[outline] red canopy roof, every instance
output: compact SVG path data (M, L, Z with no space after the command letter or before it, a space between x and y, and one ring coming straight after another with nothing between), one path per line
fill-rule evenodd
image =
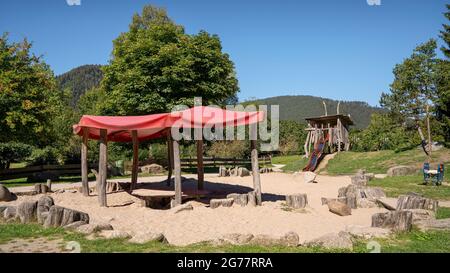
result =
M207 126L211 127L218 124L230 126L235 126L246 125L261 122L264 118L264 113L256 111L254 112L232 111L218 108L203 106L199 106L182 111L141 116L101 116L83 115L78 124L73 126L74 133L81 136L83 127L88 128L90 139L100 139L100 129L107 129L107 137L108 141L123 142L128 142L132 141L131 134L131 130L137 130L139 140L155 139L164 136L167 128L175 127L192 128L201 128Z

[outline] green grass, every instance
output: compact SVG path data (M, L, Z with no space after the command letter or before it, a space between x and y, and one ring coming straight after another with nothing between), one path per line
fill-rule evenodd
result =
M272 164L283 164L287 165L282 168L285 171L290 172L294 172L299 171L305 167L308 162L308 158L305 158L301 155L289 155L285 156L277 156L272 158Z
M360 169L364 169L368 172L377 173L386 173L389 168L396 165L405 165L414 166L420 169L427 158L423 151L418 149L413 149L408 151L398 152L390 151L390 150L371 152L342 152L338 154L332 159L328 163L327 167L323 170L332 175L353 174ZM438 163L441 162L447 163L446 166L448 170L450 159L450 149L443 148L440 150L432 153L432 167Z
M432 186L431 184L423 185L423 176L419 175L413 175L411 176L405 176L387 177L383 179L375 179L369 182L369 185L383 188L388 196L393 197L397 197L400 195L405 194L409 192L415 192L421 194L426 197L441 200L450 200L450 187L446 182L439 186Z
M0 244L16 239L48 238L49 240L58 239L62 239L67 242L72 241L78 242L81 246L81 251L89 253L98 252L106 253L113 252L179 252L197 252L204 253L208 252L219 253L303 253L330 252L354 252L365 253L369 252L367 245L368 240L356 240L353 251L334 249L326 249L318 247L305 247L265 246L249 245L235 246L231 245L215 246L208 243L201 243L180 247L170 245L158 242L149 242L145 244L136 244L130 243L125 239L97 239L89 240L83 235L78 233L68 232L60 228L53 228L45 229L41 226L36 224L4 223L0 223ZM450 252L450 231L435 231L421 232L416 229L409 233L399 233L386 238L375 239L381 246L381 252Z
M27 178L18 178L16 179L6 180L0 181L0 184L2 184L7 187L12 187L29 186L34 185L37 183L45 183L45 181L37 182L27 182ZM81 182L81 176L68 176L66 177L62 177L57 181L52 181L52 184L67 183ZM90 181L94 181L95 179L94 175L90 173L89 178Z
M450 208L448 207L438 207L438 209L436 215L436 219L443 219L450 218Z

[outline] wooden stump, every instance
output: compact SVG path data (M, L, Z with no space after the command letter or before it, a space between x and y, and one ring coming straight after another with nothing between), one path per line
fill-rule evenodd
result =
M287 206L294 208L304 208L308 203L306 194L297 194L293 195L286 195L286 202Z
M391 228L397 231L410 231L412 226L413 218L413 213L410 211L390 211L392 212L381 213L377 213L372 216L372 227Z
M397 204L396 210L411 209L422 209L431 210L436 212L438 207L438 201L431 199L419 196L411 195L402 195L401 197L400 195Z
M36 184L34 185L35 191L38 194L50 192L50 191L49 187L45 184Z
M248 203L248 194L244 194L232 193L227 195L227 199L230 198L234 200L234 203L242 206L246 206Z
M44 227L55 227L64 226L80 221L87 223L89 223L89 215L86 213L66 208L54 205L50 209L44 223Z
M213 209L221 206L224 207L231 207L233 205L234 199L230 198L226 198L228 199L211 199L210 202L210 208L214 208Z
M219 169L219 177L223 177L230 176L230 173L228 169L224 166L220 166Z
M249 206L256 206L257 204L256 193L253 191L247 193L248 203Z
M42 196L38 201L37 206L37 219L39 224L44 224L46 218L50 209L54 204L54 202L53 198L47 195L44 195L46 196Z
M21 223L28 223L37 220L36 216L37 214L37 202L23 202L17 206L17 216L20 219Z

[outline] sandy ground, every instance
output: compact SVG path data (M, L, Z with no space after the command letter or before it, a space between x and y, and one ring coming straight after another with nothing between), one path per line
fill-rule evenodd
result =
M350 176L318 176L315 183L304 184L302 174L269 173L260 175L263 195L263 205L259 207L246 207L234 206L230 208L222 208L212 209L207 206L207 200L192 201L194 209L190 211L185 211L175 214L170 210L160 210L140 207L136 198L125 192L108 194L108 208L99 207L96 196L84 197L80 194L67 192L50 194L58 205L86 212L91 216L91 222L108 222L117 230L127 232L132 235L149 232L162 232L170 243L176 245L185 245L218 238L230 233L239 233L264 234L274 236L281 236L290 231L298 232L301 242L308 241L328 233L342 231L348 225L370 226L372 214L386 210L380 208L354 209L351 216L342 217L329 212L327 206L321 206L321 197L337 197L339 188L350 184ZM252 177L218 177L209 173L205 178L205 189L217 196L235 192L247 192L252 190ZM308 205L304 211L287 211L284 206L285 194L306 193L308 197ZM165 185L164 176L139 178L139 182L156 189L173 190ZM8 204L12 205L27 200L37 200L40 196L21 196L15 201L6 203L0 201L0 205ZM195 188L195 179L186 179L183 183L183 189ZM54 185L54 189L61 188L68 188L81 185L77 183ZM30 190L30 187L13 188L13 192ZM125 178L115 181L127 181ZM188 174L187 178L194 178Z

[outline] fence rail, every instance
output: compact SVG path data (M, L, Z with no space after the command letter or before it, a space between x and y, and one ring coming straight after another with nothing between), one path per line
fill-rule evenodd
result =
M233 165L231 166L247 165L251 164L251 159L249 158L222 158L208 157L204 157L203 160L203 165L206 167L217 167L223 165ZM181 161L181 165L184 169L185 168L187 167L192 168L196 167L197 162L197 158L191 157L189 158L183 158L179 161ZM272 164L271 158L272 157L268 156L266 157L262 157L258 159L260 165L268 165Z
M28 177L35 175L35 174L47 172L57 175L81 175L81 164L70 164L66 165L47 165L33 166L21 168L16 168L10 169L0 170L0 180L4 180ZM89 164L89 168L95 168L98 166L95 164Z

